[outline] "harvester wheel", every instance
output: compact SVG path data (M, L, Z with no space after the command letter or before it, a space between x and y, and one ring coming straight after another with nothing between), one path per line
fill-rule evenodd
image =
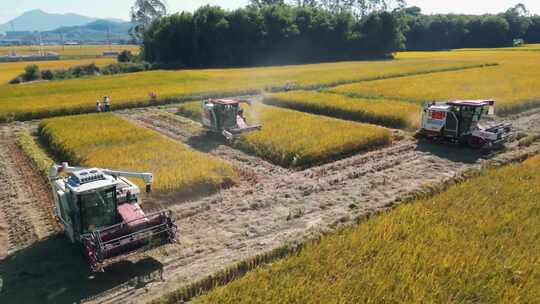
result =
M483 138L478 137L474 136L472 136L468 138L467 143L471 148L476 149L480 149L485 146L486 142Z
M426 137L424 133L420 131L416 131L418 132L415 132L414 136L413 136L414 138L419 140L421 139L425 139Z

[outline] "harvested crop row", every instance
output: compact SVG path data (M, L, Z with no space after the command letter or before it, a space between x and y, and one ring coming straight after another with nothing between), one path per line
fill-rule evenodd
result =
M344 119L377 124L393 128L414 129L418 126L421 110L419 106L414 104L396 101L386 100L362 99L349 97L338 94L310 91L290 91L292 92L276 93L265 96L264 102L268 104L311 113Z
M25 130L17 133L16 138L18 146L22 149L25 154L30 160L35 168L44 178L48 178L48 175L50 167L53 163L53 160L41 149L32 136L29 131Z
M521 164L490 170L480 176L453 187L431 199L403 205L387 214L375 217L356 227L324 238L318 243L308 245L298 254L254 271L224 287L218 288L193 302L198 303L367 303L387 302L392 303L463 303L467 302L488 303L536 303L540 296L540 269L537 264L540 248L540 214L538 204L540 193L540 157L537 156Z
M123 108L149 105L154 103L149 97L150 93L156 93L158 102L166 102L214 96L237 95L277 89L306 87L310 88L370 79L376 79L452 69L459 69L481 65L482 62L468 60L420 59L366 62L350 62L257 68L197 70L165 71L153 71L120 75L95 77L91 78L28 84L23 86L5 85L0 87L0 121L13 120L24 120L69 114L86 113L94 111L96 100L105 95L111 96L113 108Z
M85 115L47 119L41 122L39 129L40 136L48 143L50 147L58 156L67 161L84 166L150 172L154 174L154 189L159 192L176 192L184 194L190 194L215 190L222 186L234 183L236 178L232 167L223 161L195 151L181 144L164 137L150 130L134 125L126 120L110 114L91 114Z
M305 167L315 164L332 160L356 152L387 145L391 142L391 132L387 129L381 127L309 114L256 103L251 107L246 107L246 114L248 121L263 124L262 130L242 135L240 139L234 142L236 147L285 167ZM179 106L179 113L198 120L201 114L201 107L199 102L190 102Z
M540 53L532 52L525 52L518 54L514 52L500 52L504 53L514 53L513 59L505 58L503 63L498 66L462 71L446 72L429 75L420 75L401 78L350 84L336 87L331 89L333 92L361 97L399 99L421 103L436 100L463 99L480 99L493 98L498 101L497 108L500 114L510 114L540 104L540 93L537 88L540 87Z

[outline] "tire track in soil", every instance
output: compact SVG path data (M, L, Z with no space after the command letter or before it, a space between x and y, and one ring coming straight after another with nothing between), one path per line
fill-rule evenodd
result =
M179 203L168 207L174 212L180 232L180 242L149 253L164 265L164 282L148 285L144 291L133 290L127 295L109 295L107 302L112 303L144 302L156 298L181 286L202 278L232 264L259 253L266 252L287 242L295 241L353 223L355 218L389 208L399 203L409 195L428 186L440 184L470 169L479 168L487 162L505 162L526 151L517 150L514 143L512 150L483 157L472 151L458 147L433 144L423 144L407 138L384 149L357 155L328 164L301 171L292 171L278 167L227 146L219 145L207 152L229 161L235 165L243 165L256 175L256 183L243 182L237 186L204 198ZM123 111L123 116L141 125L157 131L175 140L193 145L190 133L172 120L156 114L156 110L150 111ZM526 149L530 151L540 151L540 144L535 144ZM530 117L524 116L527 121L532 121ZM528 125L537 125L538 120Z
M0 132L0 185L0 208L4 221L7 225L8 241L7 254L29 245L38 240L48 236L56 231L57 227L51 212L52 202L49 196L49 190L41 177L35 173L29 161L17 145L10 130L4 126Z

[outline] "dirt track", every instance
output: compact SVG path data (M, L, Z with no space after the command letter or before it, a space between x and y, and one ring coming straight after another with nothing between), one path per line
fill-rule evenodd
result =
M0 225L0 234L3 230L8 232L7 243L0 248L6 250L0 253L0 257L4 254L9 253L26 246L55 232L56 225L50 215L50 207L52 203L49 197L50 190L41 177L37 175L27 158L17 146L12 133L10 129L3 127L0 131L0 182L0 219L7 226L7 230Z
M439 184L467 170L479 167L487 162L506 162L521 154L540 151L540 142L525 148L518 148L515 144L507 151L485 159L475 152L457 147L420 143L408 138L384 149L354 156L328 164L301 171L287 170L222 144L218 139L201 135L197 125L186 119L171 116L164 110L145 109L124 111L121 115L174 139L186 143L194 148L227 160L242 172L242 180L238 186L207 197L183 201L164 200L156 204L173 210L179 226L180 242L154 250L136 267L128 262L94 278L84 271L70 269L65 260L40 271L59 271L57 276L48 277L47 286L39 289L37 294L53 302L142 303L210 274L235 262L272 249L287 242L298 240L351 223L358 217L391 207L406 198L409 194L429 186ZM11 162L12 155L19 155L13 146L9 127L3 127L0 168L1 179L11 182L0 185L0 199L13 188L24 193L21 178L13 180L19 166ZM23 254L29 256L52 254L50 250L67 250L68 262L83 265L76 253L59 236L28 248ZM10 236L21 234L23 244L31 243L40 238L41 220L39 216L28 215L29 220L22 232L9 230ZM516 126L531 133L540 133L540 109L512 117ZM162 268L164 281L146 284L142 278L157 272ZM9 205L23 205L30 201L22 193L14 200L8 196ZM4 269L18 269L9 257L4 262ZM40 286L39 272L30 279L30 286ZM18 292L25 295L25 285L16 282L12 286L20 284ZM77 276L83 277L82 282L72 282ZM24 208L15 208L16 212L26 212ZM2 208L4 216L10 212ZM32 299L21 296L15 299ZM22 280L15 275L13 280Z

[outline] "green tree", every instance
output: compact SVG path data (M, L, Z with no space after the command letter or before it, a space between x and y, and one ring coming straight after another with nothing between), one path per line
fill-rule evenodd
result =
M142 41L145 31L154 21L158 20L163 17L167 15L167 10L166 6L163 1L157 0L136 0L134 4L131 8L131 21L134 25L129 32L133 40L138 43Z
M529 12L523 4L518 4L508 10L501 16L505 18L509 25L509 38L511 40L524 38L525 35L530 24Z
M399 30L398 21L391 13L385 12L371 14L364 19L361 31L361 45L366 48L366 52L377 54L384 53L390 53L394 51L402 49L405 47L404 42L405 39Z
M175 14L156 21L145 31L143 47L143 53L145 60L155 63L163 63L167 65L187 67L226 66L245 66L252 65L348 60L369 57L384 57L403 46L403 39L395 13L384 12L372 13L377 16L372 20L369 15L362 19L355 18L351 10L336 12L317 6L294 6L285 4L257 6L253 5L232 11L228 11L212 6L201 7L192 15L188 13Z
M531 21L526 33L525 37L525 41L528 43L540 43L540 16L532 16Z
M250 5L258 7L268 6L279 5L284 5L286 1L282 0L251 0L249 1Z
M135 57L133 55L130 50L123 50L117 57L117 61L122 63L129 62L133 61Z
M40 78L40 71L38 66L34 64L30 64L32 65L28 65L25 67L25 71L22 75L23 80L26 81L32 81L36 80Z
M228 13L220 7L207 5L200 8L195 12L193 17L194 31L194 42L193 47L200 65L225 65L227 64L229 52L227 52L227 39L229 28L229 23L226 17Z

